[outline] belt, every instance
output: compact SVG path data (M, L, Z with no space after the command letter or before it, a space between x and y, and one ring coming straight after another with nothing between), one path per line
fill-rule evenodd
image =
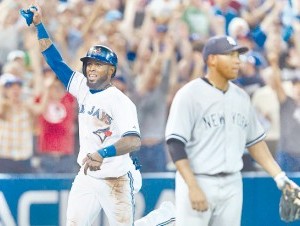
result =
M229 176L235 174L231 172L232 173L225 172L221 172L219 173L213 174L199 173L194 173L194 175L199 176L204 176L219 177L224 177Z

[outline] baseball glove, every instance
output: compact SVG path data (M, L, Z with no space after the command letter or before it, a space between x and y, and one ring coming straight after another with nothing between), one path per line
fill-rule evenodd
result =
M300 189L297 185L297 187L293 186L289 183L286 183L283 189L282 190L282 194L280 199L279 210L280 215L281 219L282 220L286 222L292 222L300 219Z

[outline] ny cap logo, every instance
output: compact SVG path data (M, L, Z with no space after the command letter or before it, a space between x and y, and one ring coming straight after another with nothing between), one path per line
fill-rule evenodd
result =
M232 45L236 46L237 44L235 40L231 37L227 36L226 38L229 44Z

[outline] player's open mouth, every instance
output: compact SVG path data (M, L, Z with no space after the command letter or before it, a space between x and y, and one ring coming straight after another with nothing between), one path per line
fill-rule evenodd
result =
M88 80L92 82L96 80L97 79L97 75L93 74L89 74L88 76Z

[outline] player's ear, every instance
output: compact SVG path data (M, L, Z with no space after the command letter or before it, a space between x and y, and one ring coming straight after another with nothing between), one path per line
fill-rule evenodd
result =
M207 64L211 66L215 66L217 57L217 55L214 55L210 54L207 59Z
M115 67L110 65L109 68L109 74L112 76L115 71Z

